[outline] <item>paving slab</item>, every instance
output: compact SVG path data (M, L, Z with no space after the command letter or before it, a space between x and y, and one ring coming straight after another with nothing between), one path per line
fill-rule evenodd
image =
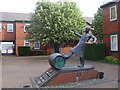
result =
M32 77L38 76L48 69L50 66L48 60L48 56L24 56L20 57L12 55L13 56L2 56L2 88L23 88L24 85L30 84L30 82L29 78ZM118 88L118 84L120 84L117 82L119 78L118 77L118 65L114 65L106 64L98 62L87 60L85 62L86 65L91 65L95 66L95 68L99 71L101 71L105 73L105 78L108 78L112 81L106 82L105 82L89 85L81 86L77 85L76 88ZM74 55L70 58L70 59L66 61L66 66L78 65L79 63L79 57L78 57Z

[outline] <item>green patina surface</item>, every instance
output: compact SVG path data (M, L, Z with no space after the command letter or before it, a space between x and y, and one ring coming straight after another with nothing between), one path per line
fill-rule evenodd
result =
M55 67L60 68L64 66L65 62L63 58L61 57L57 57L55 60Z

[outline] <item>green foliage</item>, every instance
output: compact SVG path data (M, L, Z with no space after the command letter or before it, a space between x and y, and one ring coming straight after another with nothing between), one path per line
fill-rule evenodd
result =
M74 35L73 31L69 30L72 28L75 28L76 31L80 33L82 33L81 31L85 25L85 21L82 17L82 15L80 11L75 2L48 2L40 1L42 2L37 2L36 5L35 13L32 14L31 21L30 29L27 30L30 34L25 37L31 41L43 41L44 44L48 44L48 42L52 41L54 43L63 43L65 41L71 40L75 40L77 39Z
M103 43L99 43L97 44L87 44L85 51L85 57L86 59L95 60L99 60L104 59L105 55L105 45Z
M105 57L106 58L102 61L104 62L112 64L120 64L120 60L112 56L109 56Z
M47 55L44 51L40 50L30 50L29 55L30 56L43 55Z
M18 55L21 56L28 56L29 55L30 47L28 46L18 46Z
M30 47L28 46L18 46L18 55L21 56L30 56L43 55L47 55L47 53L43 52L45 51L39 50L30 50Z
M92 32L95 34L99 41L100 41L104 40L102 38L102 30L103 32L102 26L103 22L102 24L102 9L100 8L98 8L98 10L96 14L94 15L94 19L92 23L92 27L93 26L95 30Z

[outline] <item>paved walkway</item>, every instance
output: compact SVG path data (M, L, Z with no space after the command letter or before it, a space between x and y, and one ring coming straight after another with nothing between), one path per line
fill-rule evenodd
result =
M50 66L48 62L48 56L32 56L28 57L28 56L23 57L11 56L2 56L2 87L5 88L22 88L24 85L29 84L30 84L29 78L32 77L39 76L43 72L49 68ZM110 79L113 81L101 83L97 84L89 85L81 87L82 88L118 88L118 66L116 65L112 65L96 62L94 61L90 61L86 60L85 64L94 65L98 71L101 71L105 73L105 77ZM79 57L75 56L72 56L68 61L67 59L66 65L77 65L79 62ZM80 88L78 85L77 88Z

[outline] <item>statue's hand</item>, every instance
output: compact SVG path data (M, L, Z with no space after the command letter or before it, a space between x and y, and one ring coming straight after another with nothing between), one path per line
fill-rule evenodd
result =
M88 44L90 43L86 42L84 43Z
M87 44L98 44L95 42L84 42Z
M78 33L74 32L75 35L78 35L76 34Z

